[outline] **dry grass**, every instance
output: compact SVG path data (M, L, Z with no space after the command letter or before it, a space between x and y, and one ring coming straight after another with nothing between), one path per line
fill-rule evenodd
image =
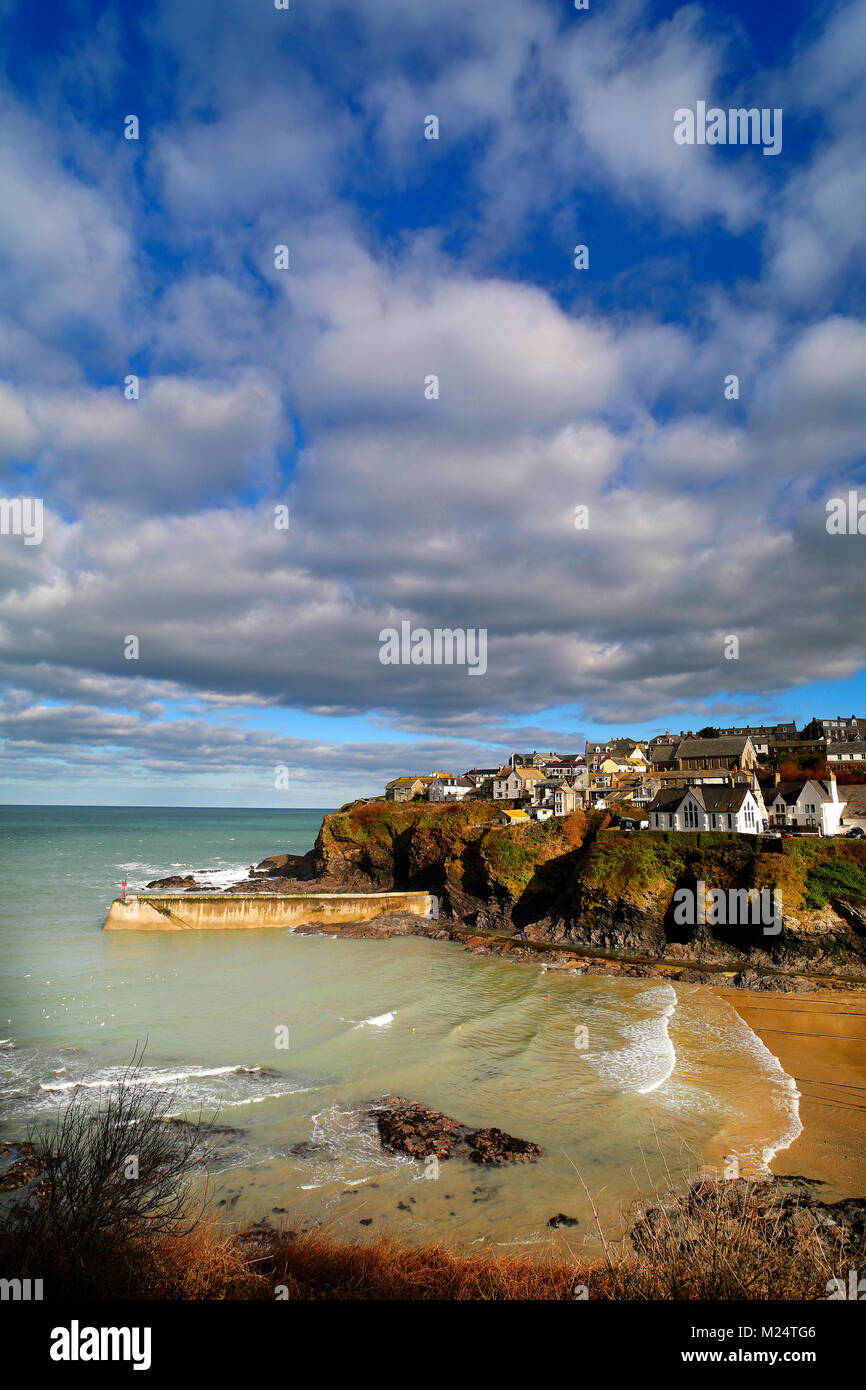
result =
M630 1239L634 1253L608 1265L615 1288L614 1297L658 1301L681 1300L812 1300L826 1297L826 1282L848 1265L842 1246L834 1250L818 1237L806 1207L792 1211L776 1199L767 1199L766 1183L707 1180L693 1184L687 1195L658 1202L645 1216L646 1206L635 1212Z
M274 1233L258 1238L264 1258L259 1269L272 1297L276 1288L289 1299L453 1300L558 1300L574 1298L574 1289L590 1273L588 1266L580 1271L562 1264L539 1264L517 1257L492 1258L457 1253L436 1242L411 1248L385 1236L371 1244L341 1243L325 1232L313 1231L298 1235Z
M807 1229L793 1233L783 1217L731 1182L706 1184L685 1223L663 1203L634 1229L635 1248L609 1246L601 1262L538 1263L519 1257L493 1257L460 1253L435 1242L411 1247L384 1236L371 1243L343 1242L324 1229L298 1233L273 1229L227 1232L205 1220L194 1231L173 1235L138 1231L116 1232L112 1247L104 1249L98 1277L50 1248L25 1248L11 1240L8 1228L0 1231L0 1276L43 1277L48 1297L94 1296L98 1298L272 1300L572 1300L586 1287L589 1299L655 1301L684 1300L806 1300L826 1298L826 1283L832 1276L847 1278L848 1255L828 1252Z

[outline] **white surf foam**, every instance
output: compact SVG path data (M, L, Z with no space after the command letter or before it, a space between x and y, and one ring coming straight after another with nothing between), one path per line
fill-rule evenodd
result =
M604 1079L614 1082L620 1090L648 1094L657 1090L671 1077L676 1066L676 1052L669 1031L669 1023L677 1006L677 994L671 985L666 983L651 987L628 1001L631 1007L653 1009L649 1016L622 1024L621 1033L626 1042L626 1047L613 1048L601 1053L586 1052L582 1055Z
M163 1071L141 1072L127 1080L143 1086L163 1086L196 1079L228 1075L254 1074L261 1071L261 1067L249 1067L238 1064L211 1068L195 1067L182 1071ZM40 1083L39 1090L60 1092L73 1089L108 1089L122 1085L125 1073L117 1071L93 1080L77 1080L49 1083Z

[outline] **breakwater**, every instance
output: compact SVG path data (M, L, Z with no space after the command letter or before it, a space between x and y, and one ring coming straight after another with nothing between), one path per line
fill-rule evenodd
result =
M425 891L298 894L154 893L134 894L112 901L104 925L105 930L153 930L166 931L230 929L283 928L306 924L320 925L324 929L338 929L341 924L369 920L383 912L402 911L429 918L436 913L436 900Z

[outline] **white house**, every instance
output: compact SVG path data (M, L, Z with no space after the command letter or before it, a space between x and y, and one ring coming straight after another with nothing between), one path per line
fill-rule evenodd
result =
M829 836L838 835L841 818L847 802L839 799L835 776L831 772L828 783L812 779L802 779L778 784L768 796L767 807L770 823L773 827L808 828Z
M762 832L766 811L760 791L745 783L724 785L712 784L667 789L659 792L650 804L648 814L651 830L685 831L711 830L755 834Z
M428 799L433 802L452 801L459 801L471 792L475 791L475 782L466 776L439 775L431 781L428 791Z
M582 806L583 798L582 792L575 783L565 780L558 785L554 793L554 813L558 816L564 816L570 814Z

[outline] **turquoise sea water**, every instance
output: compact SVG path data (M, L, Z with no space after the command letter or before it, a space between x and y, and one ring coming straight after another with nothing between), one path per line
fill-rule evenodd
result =
M0 807L0 1138L22 1138L28 1124L51 1116L79 1086L95 1105L137 1047L146 1044L144 1083L164 1090L178 1113L218 1112L223 1134L212 1167L216 1201L229 1216L325 1221L351 1237L388 1230L411 1239L443 1234L456 1245L547 1247L549 1241L592 1235L592 1214L575 1170L579 1168L611 1232L630 1201L663 1178L665 1162L676 1173L737 1156L744 1172L755 1171L799 1130L795 1084L729 1005L699 986L578 976L469 955L458 944L410 938L371 942L296 935L280 929L174 933L102 932L105 911L124 877L133 891L159 875L191 872L214 888L234 881L268 853L308 850L321 823L322 811ZM491 1170L457 1160L440 1165L438 1177L419 1163L383 1154L366 1107L386 1092L418 1099L470 1124L495 1125L543 1145L538 1163ZM577 1216L581 1225L555 1236L546 1223L557 1211Z

